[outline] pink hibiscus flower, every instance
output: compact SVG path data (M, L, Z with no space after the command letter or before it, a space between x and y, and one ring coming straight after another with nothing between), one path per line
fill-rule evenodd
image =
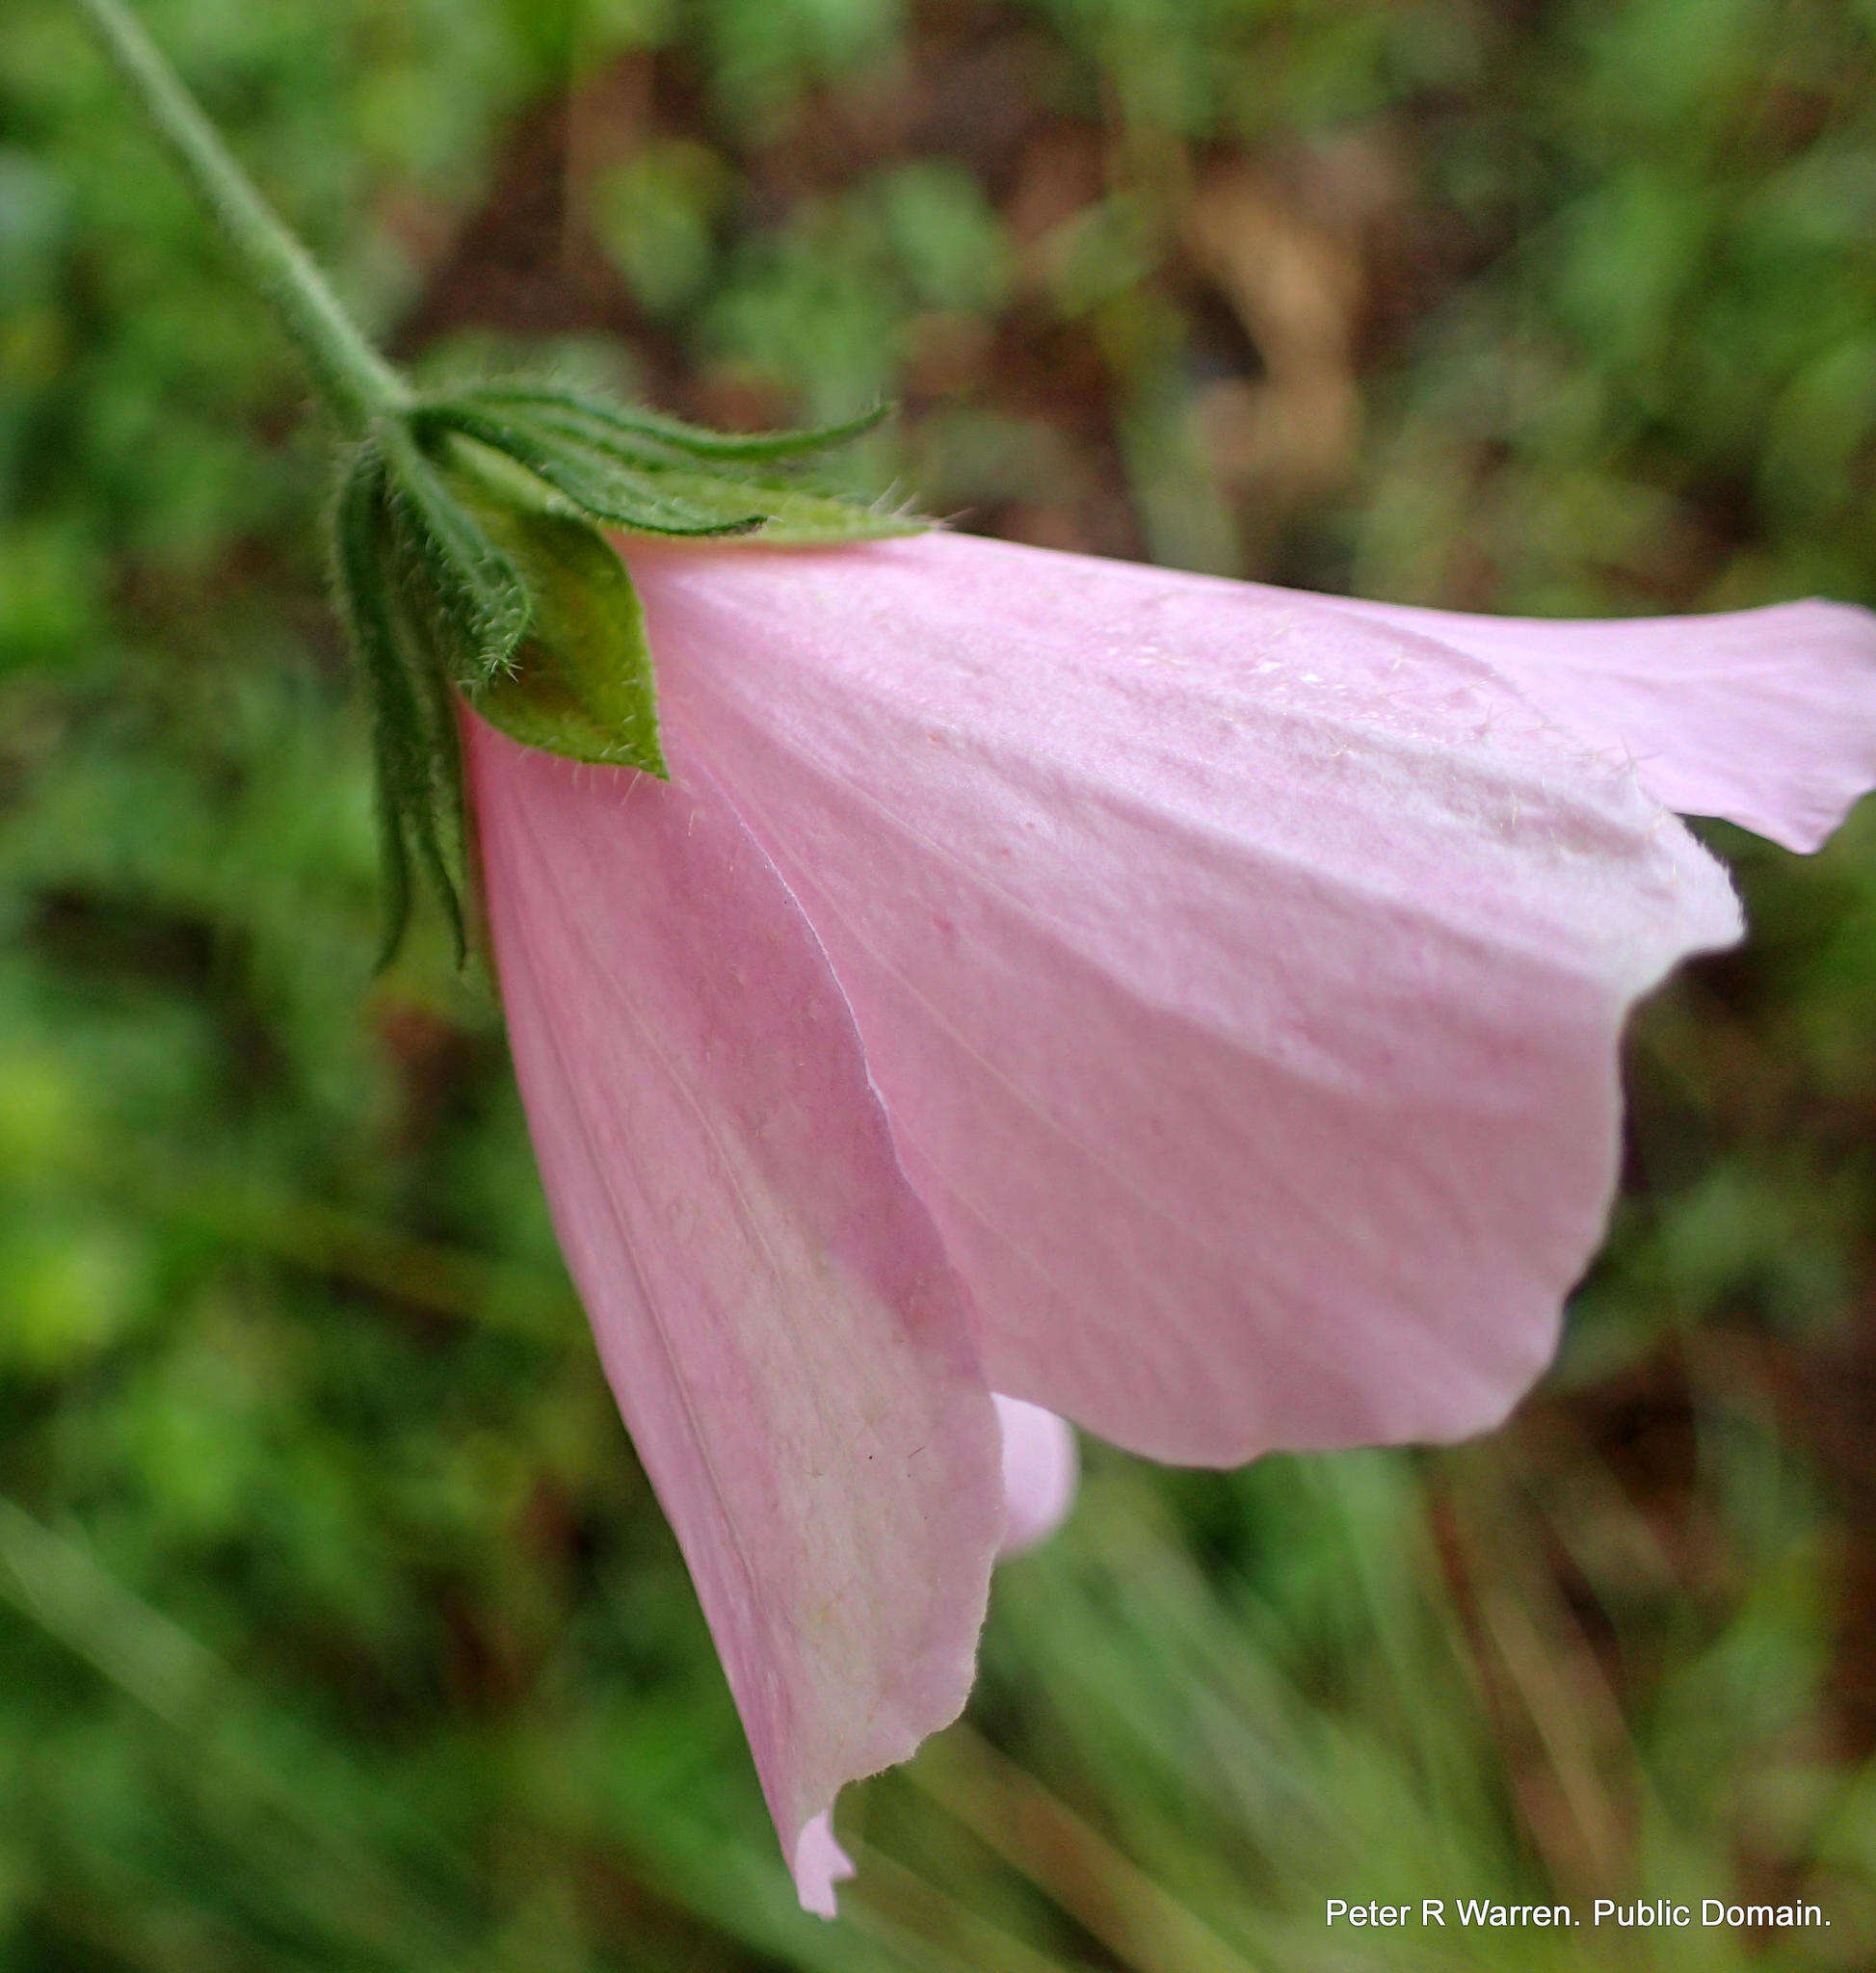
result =
M1073 1484L1070 1420L1158 1460L1229 1465L1270 1450L1460 1437L1498 1421L1552 1355L1563 1302L1600 1239L1618 1171L1619 1043L1627 1011L1684 956L1734 941L1742 924L1728 877L1669 810L1723 815L1799 850L1814 847L1876 777L1876 618L1815 602L1707 619L1549 625L1358 604L938 534L825 552L626 547L658 663L670 783L528 750L468 717L468 768L512 1043L554 1218L627 1422L690 1563L804 1905L828 1913L845 1860L827 1817L841 1785L902 1758L964 1704L995 1552L1059 1518Z
M687 1557L805 1905L831 1913L844 1859L828 1818L841 1785L903 1757L964 1704L994 1555L1059 1518L1074 1483L1069 1419L1158 1459L1229 1464L1268 1450L1460 1436L1498 1420L1550 1357L1564 1299L1599 1241L1615 1180L1625 1016L1683 955L1731 943L1742 928L1729 880L1669 810L1716 814L1810 849L1876 778L1876 622L1820 603L1681 622L1547 626L1346 603L934 533L835 551L625 546L659 665L668 780L531 750L464 712L468 779L515 1058L556 1224L622 1409ZM334 589L370 693L395 933L414 854L455 906L442 820L455 762L436 726L452 681L503 722L577 755L658 760L644 650L596 520L665 534L767 527L847 539L867 515L745 467L804 456L859 432L716 435L540 380L419 396L379 358L250 185L121 0L86 0L99 41L302 354L347 444L334 513Z

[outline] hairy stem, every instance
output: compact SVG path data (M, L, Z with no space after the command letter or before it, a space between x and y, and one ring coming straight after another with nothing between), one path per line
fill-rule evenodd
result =
M308 254L270 209L142 26L120 0L78 0L78 4L124 81L228 240L252 284L262 294L307 364L334 419L347 436L359 437L380 414L405 407L410 395L398 374L378 355L352 321Z

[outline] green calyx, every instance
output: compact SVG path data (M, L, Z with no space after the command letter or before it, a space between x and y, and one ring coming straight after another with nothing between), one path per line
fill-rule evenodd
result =
M832 545L917 531L919 519L817 489L801 477L801 462L873 427L885 412L822 430L753 434L717 434L551 381L514 381L418 397L379 416L343 460L333 524L333 572L340 611L369 693L387 896L386 962L402 941L419 871L438 895L463 953L470 854L454 695L513 739L575 759L664 776L653 672L640 607L627 568L604 532L766 546Z
M360 334L311 259L267 206L124 0L75 0L124 86L220 229L237 267L299 352L345 447L333 513L333 576L337 601L369 692L389 910L384 961L402 941L418 869L439 894L463 954L471 863L455 696L517 741L576 759L663 776L653 674L639 603L626 568L601 530L674 539L746 540L761 546L837 544L917 531L920 521L815 489L799 473L805 459L869 430L885 412L821 430L742 435L714 433L548 380L493 381L428 394L414 392Z

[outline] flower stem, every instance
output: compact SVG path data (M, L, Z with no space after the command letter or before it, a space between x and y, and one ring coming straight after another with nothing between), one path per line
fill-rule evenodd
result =
M159 50L121 0L78 0L78 5L157 132L165 140L199 197L219 223L244 269L305 360L333 418L347 436L357 437L383 412L398 410L410 401L406 384L358 330L308 254L270 209Z

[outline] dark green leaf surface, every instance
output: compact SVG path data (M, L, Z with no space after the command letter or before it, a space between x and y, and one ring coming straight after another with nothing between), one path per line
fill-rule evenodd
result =
M411 905L410 855L412 845L447 912L460 960L467 956L463 898L466 839L457 731L442 669L414 627L406 602L396 594L389 569L395 527L386 464L374 443L361 448L343 477L335 520L336 592L371 705L377 803L387 887L385 936L379 964L387 964L402 943Z
M410 435L393 426L385 433L390 493L406 544L422 564L441 625L453 646L459 683L481 683L506 670L532 621L532 603L527 582L503 548Z
M655 477L521 411L499 417L466 407L438 410L435 424L475 440L528 469L581 512L636 532L695 537L745 536L762 527L766 517L750 495L739 512L727 518L708 509L662 491Z
M663 777L666 771L659 746L654 674L636 592L618 553L590 522L576 515L511 503L481 502L465 492L483 525L521 573L533 600L533 628L515 653L512 669L466 692L474 710L515 740L584 761L637 768Z
M660 467L647 476L662 494L691 511L727 517L755 502L765 516L759 533L751 538L753 545L773 547L835 545L923 533L931 524L926 518L884 505L867 506L854 500L781 483L757 483L730 478L690 466Z
M833 425L773 433L736 434L709 430L569 385L514 383L482 385L474 394L475 402L492 408L525 409L582 423L590 430L608 435L615 444L654 456L674 454L701 460L767 461L799 459L838 447L877 428L891 412L884 404L857 417Z
M720 448L667 437L692 429L585 394L514 386L431 402L418 413L418 430L457 433L518 462L587 514L629 531L676 537L747 536L762 546L827 545L917 532L929 523L906 512L822 490L782 470L801 457L846 441L876 426L882 413L825 430L739 440L726 434Z

